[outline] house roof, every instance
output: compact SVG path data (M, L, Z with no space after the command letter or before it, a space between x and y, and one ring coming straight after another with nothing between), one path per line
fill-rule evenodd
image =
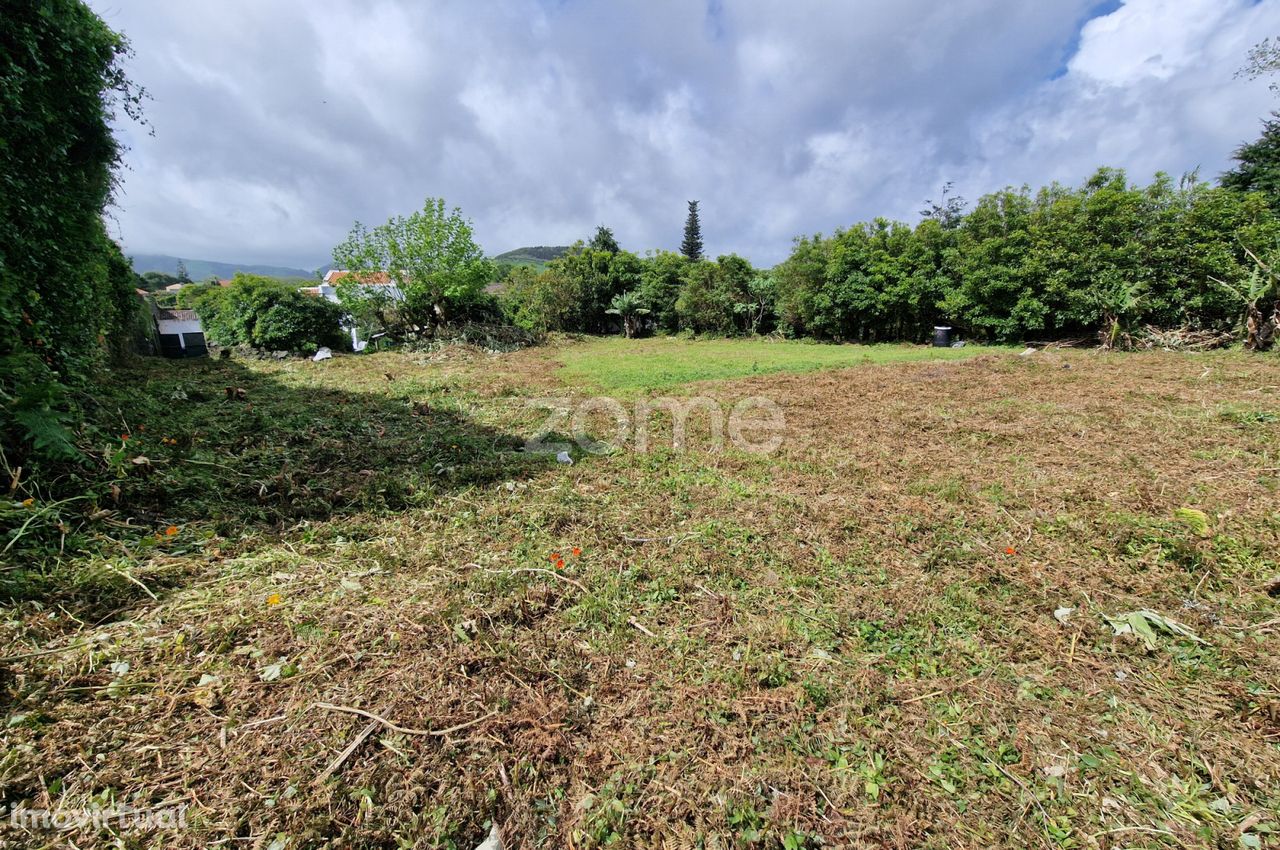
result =
M335 286L343 279L350 275L356 274L358 282L368 285L393 285L394 282L388 272L370 272L358 273L345 270L330 270L324 274L324 283Z
M303 294L314 297L320 297L320 287L303 287L298 290Z
M183 321L199 321L199 316L195 310L185 309L169 309L161 308L156 311L156 318L160 320Z

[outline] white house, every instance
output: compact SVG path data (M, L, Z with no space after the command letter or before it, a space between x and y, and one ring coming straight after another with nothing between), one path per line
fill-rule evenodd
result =
M322 282L319 286L309 288L322 297L333 302L338 303L337 287L347 277L354 274L358 275L357 282L362 289L371 290L376 288L384 292L393 300L404 301L403 293L387 272L356 273L345 270L330 270L325 273Z
M302 288L303 293L326 299L334 303L340 303L337 293L337 287L348 275L358 275L356 281L361 289L380 291L394 301L405 301L404 294L387 272L378 272L358 273L345 270L330 270L325 273L320 286ZM367 341L360 339L358 331L353 322L348 322L346 326L351 336L353 350L359 352L365 348Z

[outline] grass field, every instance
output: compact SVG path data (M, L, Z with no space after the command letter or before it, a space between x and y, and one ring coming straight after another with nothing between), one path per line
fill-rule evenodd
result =
M186 806L183 831L114 826L47 833L0 819L0 838L21 847L474 848L496 821L508 848L1278 847L1280 824L1280 359L1240 354L948 351L771 343L584 340L496 356L465 348L282 362L144 362L100 388L92 426L118 476L82 503L6 503L3 631L0 800L31 809ZM671 448L671 417L655 416L647 452L621 436L610 453L573 452L573 466L519 450L547 416L531 399L577 400L617 391L627 412L648 395L709 397L727 410L745 398L770 399L786 421L779 449L761 455L713 438L712 416L693 415L683 450ZM583 426L600 438L611 422L586 415Z
M569 346L559 355L564 364L560 377L567 383L623 391L669 388L696 381L729 379L784 372L806 372L820 369L884 363L961 359L997 349L971 347L956 349L901 345L828 345L765 339L686 340L661 337L642 340L614 338L592 340L589 345Z

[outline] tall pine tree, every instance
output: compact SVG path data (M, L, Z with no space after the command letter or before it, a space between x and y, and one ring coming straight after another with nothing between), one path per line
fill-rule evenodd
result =
M684 256L690 260L695 261L702 259L703 246L698 209L699 201L688 201L688 213L685 225L681 251Z

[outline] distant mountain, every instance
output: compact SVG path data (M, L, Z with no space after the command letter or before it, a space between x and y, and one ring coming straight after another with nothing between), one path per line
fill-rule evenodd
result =
M500 265L519 266L530 266L540 270L545 267L546 263L563 255L569 250L569 246L531 246L518 248L498 255L492 258L494 262Z
M298 278L310 280L315 278L315 272L299 268L268 265L189 259L166 255L135 254L131 258L134 270L139 274L153 271L176 276L179 261L185 264L188 276L193 281L199 282L211 277L230 278L238 271L247 273L279 278Z

